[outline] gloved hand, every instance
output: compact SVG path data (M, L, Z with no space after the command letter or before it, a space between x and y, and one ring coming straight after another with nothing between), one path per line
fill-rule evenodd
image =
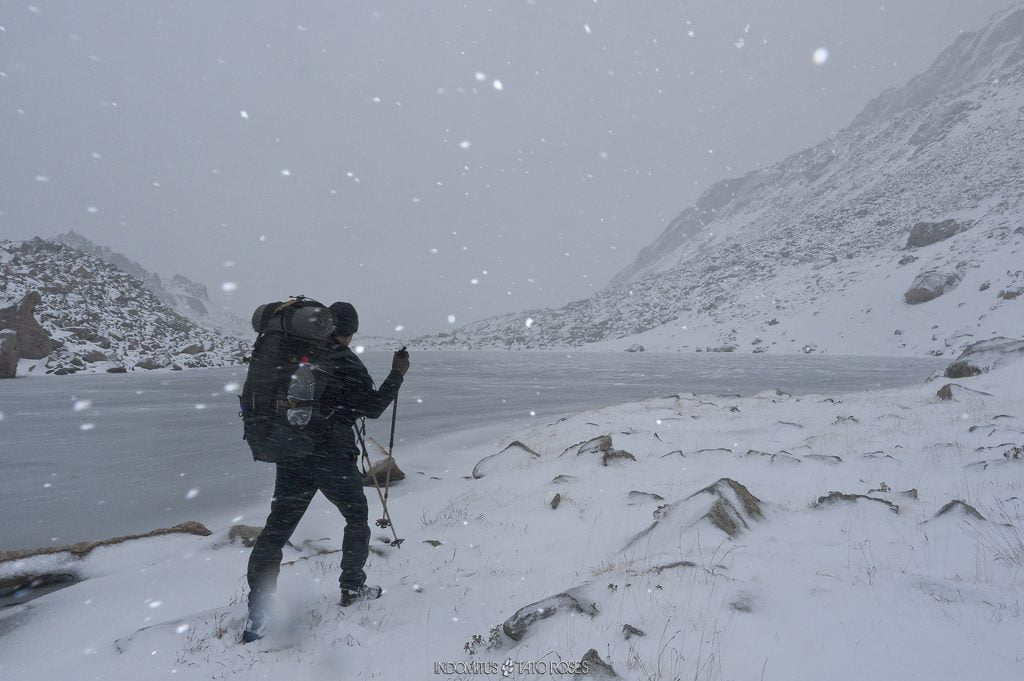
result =
M404 345L400 350L395 352L393 357L392 370L400 372L404 376L410 367L410 363L409 354Z

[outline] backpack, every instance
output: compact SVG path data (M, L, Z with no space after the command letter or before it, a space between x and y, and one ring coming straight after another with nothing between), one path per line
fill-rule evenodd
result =
M315 364L325 353L334 325L329 309L317 301L299 296L284 302L274 302L259 306L253 315L252 325L257 334L240 400L243 435L251 450L254 460L275 463L311 452L314 445L313 432L318 425L319 399L325 387L322 373L317 371Z

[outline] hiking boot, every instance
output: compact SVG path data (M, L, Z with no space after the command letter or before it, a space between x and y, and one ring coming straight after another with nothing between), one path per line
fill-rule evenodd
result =
M269 632L269 616L270 604L266 602L253 601L250 604L246 625L242 635L241 643L249 643L263 638Z
M383 592L380 586L364 584L357 589L352 589L342 588L341 593L340 606L347 607L360 600L372 600L380 598Z

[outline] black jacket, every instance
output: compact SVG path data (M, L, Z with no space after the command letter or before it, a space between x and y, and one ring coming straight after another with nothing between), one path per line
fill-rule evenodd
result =
M378 418L396 397L403 380L402 373L392 370L379 388L375 388L371 377L364 364L352 350L334 342L317 363L318 379L324 378L326 386L320 398L320 428L316 439L319 444L332 450L344 450L354 455L357 451L352 426L361 417Z

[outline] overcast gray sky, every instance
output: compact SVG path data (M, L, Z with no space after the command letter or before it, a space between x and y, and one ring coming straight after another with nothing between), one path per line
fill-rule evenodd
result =
M25 239L73 229L167 277L179 272L220 291L227 284L230 307L247 318L255 304L297 293L357 304L365 332L418 336L501 312L564 304L601 288L711 183L781 159L844 127L871 98L919 73L962 31L977 30L1010 0L771 0L666 1L476 0L472 2L180 0L0 0L0 238ZM829 58L817 65L811 57L823 46Z

